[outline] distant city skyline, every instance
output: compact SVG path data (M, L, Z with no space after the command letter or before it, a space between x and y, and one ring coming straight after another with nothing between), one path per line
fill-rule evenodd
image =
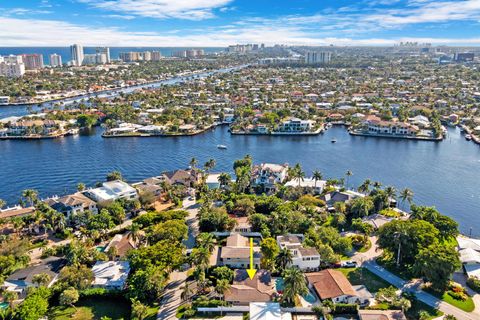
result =
M480 0L453 0L447 1L425 0L368 0L356 1L350 0L298 1L276 0L250 1L228 0L134 0L61 0L57 1L43 0L20 0L0 5L0 43L4 46L66 46L77 42L85 46L175 46L222 47L235 43L263 43L270 45L277 43L293 45L365 45L388 46L404 41L426 42L435 45L455 45L480 46Z

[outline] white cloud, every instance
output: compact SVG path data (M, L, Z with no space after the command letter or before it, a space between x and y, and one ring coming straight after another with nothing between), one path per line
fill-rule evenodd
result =
M337 32L337 36L316 34L295 26L258 24L253 26L247 23L243 25L232 24L223 28L209 28L192 33L180 32L176 33L138 32L130 32L115 28L99 28L77 25L62 21L50 20L22 19L9 17L0 17L0 42L4 46L66 46L73 43L80 43L86 46L106 45L111 46L188 46L197 47L216 46L221 47L237 43L254 43L304 45L339 45L352 46L356 45L365 46L385 46L392 45L401 41L408 41L427 42L435 44L466 45L480 45L480 37L460 39L438 38L414 38L406 37L391 39L386 39L369 37L361 38L352 38Z
M201 20L214 17L213 9L222 8L233 0L77 0L96 8L113 12L117 12L145 17L164 19L170 18L174 18L194 20Z

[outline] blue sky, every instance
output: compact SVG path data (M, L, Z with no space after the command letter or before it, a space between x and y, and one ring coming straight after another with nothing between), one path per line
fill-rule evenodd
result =
M480 45L480 0L358 0L275 0L96 0L26 0L0 1L0 46L65 46L76 42L84 45L133 46L224 46L237 43L253 43L305 45L390 45L403 41L413 41L452 45Z

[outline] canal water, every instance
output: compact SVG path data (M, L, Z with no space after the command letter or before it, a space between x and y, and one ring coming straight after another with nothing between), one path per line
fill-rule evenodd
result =
M77 183L82 182L90 186L104 179L108 171L119 170L129 182L160 174L162 171L186 167L193 156L202 164L212 157L218 163L214 171L232 172L232 162L250 153L255 163L266 162L295 164L299 162L309 176L316 169L323 172L325 177L342 178L348 169L354 173L349 179L349 187L358 186L366 178L394 186L399 190L409 186L414 192L415 203L436 206L441 212L454 218L460 223L462 232L468 234L471 227L473 235L480 236L480 147L465 140L458 129L450 127L447 139L442 142L427 142L350 136L343 127L335 126L322 135L306 137L231 136L227 127L223 126L196 136L186 137L116 138L106 139L101 137L102 128L95 128L78 136L72 136L51 140L29 141L0 140L0 197L11 204L17 202L22 190L29 188L37 189L42 197L65 194L74 191ZM218 144L226 145L229 149L223 150L216 149ZM338 141L331 144L333 138Z

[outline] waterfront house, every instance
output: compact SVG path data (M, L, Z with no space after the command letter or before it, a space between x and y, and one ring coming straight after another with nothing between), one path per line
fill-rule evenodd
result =
M277 236L277 243L281 249L287 248L292 254L292 261L288 266L293 266L300 269L304 271L315 271L319 269L320 265L320 256L318 252L315 248L304 248L299 237L295 235L285 235L281 236Z
M417 126L407 123L396 121L384 121L376 116L368 116L363 123L366 128L366 131L370 134L388 135L397 136L415 136L419 132L419 128Z
M276 292L274 282L269 272L265 270L258 270L252 280L249 277L246 270L237 269L235 272L233 283L224 296L224 300L235 305L247 305L251 302L267 302L272 301Z
M325 201L326 204L329 211L335 211L334 206L336 202L340 202L347 203L356 198L366 196L362 194L355 191L350 190L346 190L344 191L334 191L326 194L320 197L321 199Z
M315 290L315 291L322 301L323 300L331 299L335 303L348 303L353 304L368 305L373 296L362 286L353 287L343 273L339 271L331 269L326 269L319 272L306 274L308 282L310 288Z
M266 163L262 163L262 164L254 166L252 170L252 183L254 187L260 187L267 193L275 191L277 184L283 183L287 176L288 168L288 164L281 165L277 164Z
M243 236L238 233L233 233L226 239L226 246L221 248L220 259L221 264L233 268L240 268L245 269L250 268L250 248L249 239ZM259 246L253 246L253 259L254 267L258 268L260 264L261 255Z
M45 286L49 287L57 280L58 274L62 267L66 264L66 260L56 257L50 257L40 261L39 263L16 271L6 278L2 285L2 289L6 291L15 292L19 295L20 298L24 298L27 293L28 288L32 287L36 287L39 285L34 280L35 276L41 274L47 274L49 278L48 282Z
M45 201L51 208L57 211L62 213L68 217L72 215L89 211L94 214L98 214L98 209L96 203L78 191L77 193L70 195L65 196L58 198L52 198Z
M152 194L155 198L159 199L161 197L163 190L162 186L161 186L164 181L165 180L160 177L153 177L145 179L143 181L138 183L132 184L132 187L136 188L140 195L143 194L148 193Z
M362 221L369 224L376 230L378 229L385 224L390 222L394 220L394 218L385 216L380 214L375 214L367 216L363 218L362 217Z
M26 208L19 206L21 205L17 205L15 206L3 209L0 209L0 219L4 219L16 217L21 217L29 215L35 213L35 208L33 207L26 207Z
M480 239L469 238L462 236L458 236L457 239L458 246L458 250L460 257L460 261L462 262L465 273L470 277L476 277L480 278Z
M96 288L103 288L109 290L122 290L125 288L127 279L130 272L130 266L128 261L97 261L93 267L92 266L92 271L94 275L94 280L92 286Z
M137 199L138 195L136 189L132 187L124 181L118 180L112 181L104 182L101 187L87 190L87 191L83 193L98 203L105 202L113 201L121 199L132 200Z
M208 188L212 190L213 189L217 189L220 187L220 183L218 179L220 176L220 174L211 174L213 173L209 174L208 175L205 182Z
M11 123L8 127L9 130L8 133L9 136L20 136L36 134L39 135L49 135L53 133L60 128L60 123L52 120L22 120L17 122Z
M199 182L201 178L201 174L197 170L193 169L186 170L178 170L165 172L159 177L166 182L171 185L180 184L178 185L183 185L187 187L192 187Z
M312 190L314 194L321 194L323 191L326 185L326 181L322 180L316 180L312 178L305 178L299 181L299 180L300 179L297 178L290 180L284 185L287 187L297 187L299 186L303 188L308 188Z
M282 122L278 128L277 132L288 133L303 133L310 132L313 130L315 122L311 120L304 120L297 118L291 118Z

